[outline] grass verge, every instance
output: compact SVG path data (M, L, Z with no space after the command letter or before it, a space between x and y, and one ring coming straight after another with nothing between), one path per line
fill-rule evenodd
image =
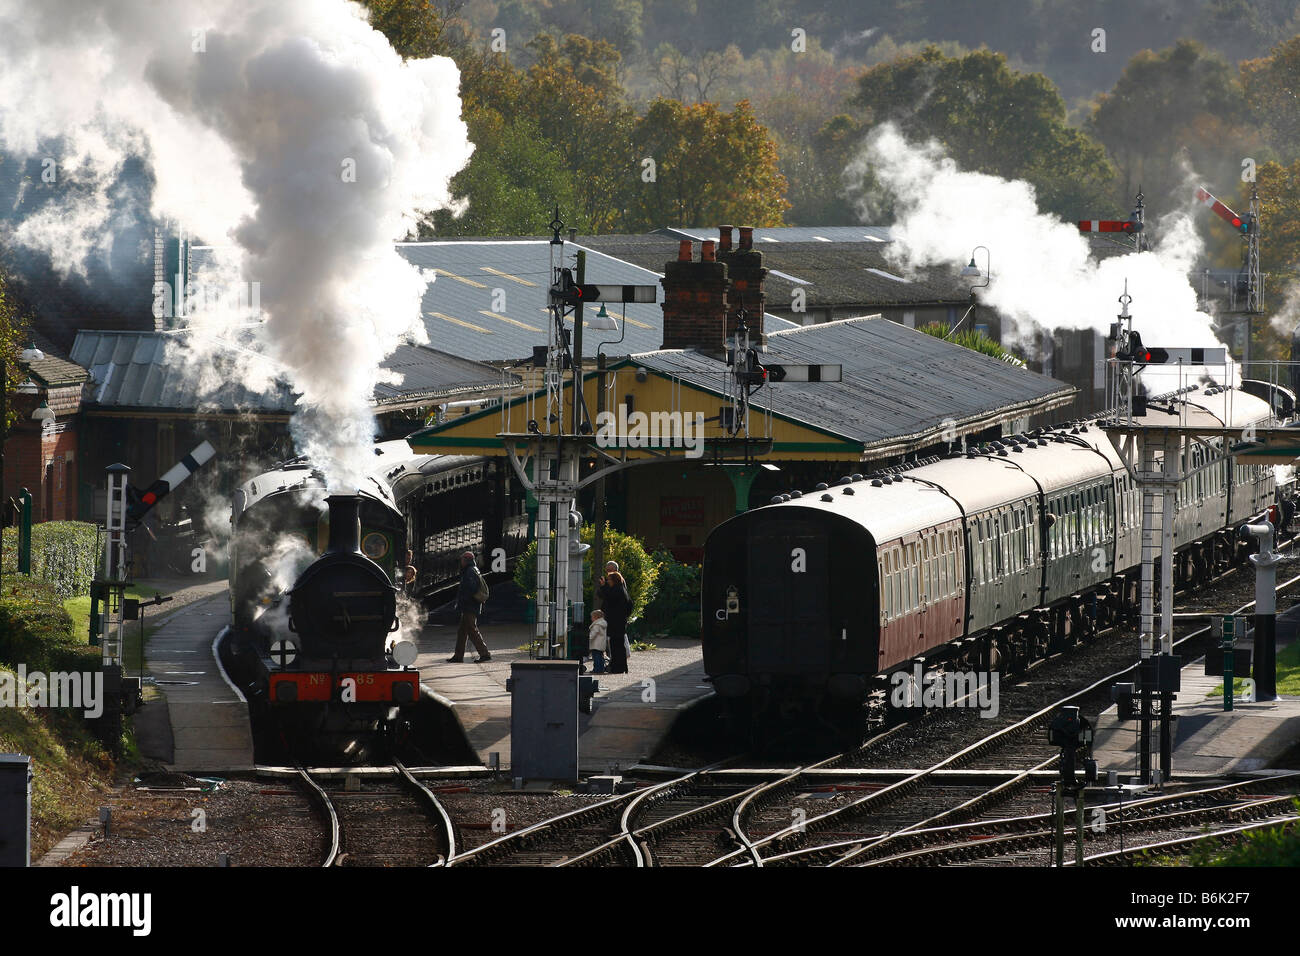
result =
M105 794L111 791L117 767L108 751L83 721L81 711L9 706L0 707L0 752L28 754L33 760L32 832L32 860L36 860L65 833L93 817ZM73 622L57 593L47 583L24 576L6 578L0 592L0 670L12 675L20 664L25 665L28 673L85 672L98 669L99 653L86 645L86 634L75 634ZM12 687L17 678L5 676ZM125 743L127 754L131 751L130 741Z
M1277 654L1276 669L1276 690L1280 696L1300 696L1300 641L1294 641ZM1244 694L1246 689L1242 678L1234 678L1233 687L1234 695ZM1224 690L1223 682L1220 682L1213 691L1207 694L1207 698L1222 697ZM1209 653L1218 653L1212 649Z

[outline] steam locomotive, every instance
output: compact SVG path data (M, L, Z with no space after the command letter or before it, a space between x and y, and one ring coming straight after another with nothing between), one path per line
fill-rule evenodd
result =
M243 484L234 494L230 569L232 612L229 654L247 689L256 734L270 733L279 749L298 757L354 762L367 758L376 747L388 748L422 695L416 661L421 605L433 603L459 580L459 554L466 550L511 563L526 546L527 522L522 492L510 481L503 462L480 457L415 455L404 440L375 445L375 468L355 495L325 495L323 477L303 458L287 461ZM413 581L406 581L408 548L416 573Z
M1111 441L1095 421L1003 439L916 467L872 475L854 474L805 494L795 491L720 524L707 538L702 573L703 659L714 689L757 742L769 741L794 724L825 728L838 740L860 732L865 722L888 716L892 673L914 670L1019 671L1033 660L1089 636L1135 606L1140 575L1141 492ZM1271 467L1236 464L1220 439L1189 442L1177 495L1175 577L1178 584L1205 580L1242 555L1232 529L1280 500L1291 515L1293 487L1278 485ZM1294 407L1294 396L1277 387L1246 383L1255 393L1212 386L1198 393L1150 400L1143 422L1157 425L1184 410L1242 430Z

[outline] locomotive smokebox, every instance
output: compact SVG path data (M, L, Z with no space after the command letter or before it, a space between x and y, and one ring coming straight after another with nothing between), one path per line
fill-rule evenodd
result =
M361 553L359 516L361 499L358 495L333 495L328 498L330 515L328 548L322 556L302 573L290 593L289 608L290 626L302 640L305 659L317 660L376 659L382 657L387 635L397 628L396 590L383 568Z

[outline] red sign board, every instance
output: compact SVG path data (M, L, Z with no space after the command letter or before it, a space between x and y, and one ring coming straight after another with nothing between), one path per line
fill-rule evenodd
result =
M660 526L702 526L705 522L705 499L701 496L688 497L668 496L660 496Z

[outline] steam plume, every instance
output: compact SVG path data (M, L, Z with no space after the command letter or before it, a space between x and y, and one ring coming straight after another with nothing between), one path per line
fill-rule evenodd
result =
M404 62L367 22L360 7L342 0L125 0L103 5L73 0L0 0L0 151L54 160L66 190L12 229L8 240L46 251L64 273L83 273L89 257L107 254L120 212L113 185L132 156L146 160L153 180L150 216L183 224L199 240L228 248L223 275L256 286L261 311L250 329L246 308L202 307L193 316L184 359L218 380L233 374L262 391L281 373L302 396L292 429L300 451L314 458L335 488L358 485L374 433L369 405L383 358L404 340L426 341L419 306L428 280L398 255L391 244L409 232L418 213L452 205L447 183L472 153L460 115L457 69L445 58Z
M1096 260L1076 226L1039 211L1031 185L959 169L937 144L909 144L895 127L886 123L871 135L863 152L849 168L849 181L865 182L868 171L895 199L896 219L888 255L903 271L934 265L965 266L977 245L987 247L993 276L987 288L979 291L980 300L1025 327L1091 329L1105 333L1119 311L1117 300L1127 283L1135 325L1147 345L1179 347L1214 347L1220 345L1209 316L1198 309L1196 293L1187 279L1201 248L1188 211L1175 211L1158 222L1159 240L1153 251ZM1208 372L1221 380L1224 370L1211 367ZM977 254L976 265L985 268L984 253ZM864 212L867 196L859 194L859 204Z

